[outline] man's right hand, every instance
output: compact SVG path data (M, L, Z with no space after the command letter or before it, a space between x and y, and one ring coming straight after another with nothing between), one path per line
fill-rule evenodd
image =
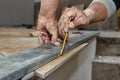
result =
M37 26L37 29L38 33L37 31L38 38L42 46L43 45L50 43L53 43L55 45L60 45L60 43L58 41L58 32L57 21L54 17L50 18L45 17L47 16L42 16L39 14Z
M89 20L88 16L83 12L85 11L79 10L79 9L75 7L70 7L72 8L66 8L61 17L58 24L59 28L59 35L62 40L65 34L65 31L66 33L69 29L70 28L79 28L84 26L85 25L89 24ZM68 21L71 16L73 19L69 25L68 26Z

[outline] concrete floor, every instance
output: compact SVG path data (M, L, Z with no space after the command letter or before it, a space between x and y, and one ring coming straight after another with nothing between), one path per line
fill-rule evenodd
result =
M97 45L97 49L96 56L93 62L93 67L92 71L93 69L92 74L93 80L120 80L120 32L108 31L104 32L106 31L102 31L99 36L98 39Z

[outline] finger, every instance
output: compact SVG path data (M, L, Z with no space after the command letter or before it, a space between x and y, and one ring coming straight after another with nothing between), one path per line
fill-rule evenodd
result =
M46 44L50 43L50 39L47 35L45 38L45 44Z
M52 35L52 41L51 41L54 45L59 46L60 44L58 41L58 34L56 33Z
M76 27L80 25L81 25L81 20L80 19L82 18L82 14L79 12L76 16L73 22L74 26Z
M65 33L64 28L66 28L66 23L63 22L62 29L62 35L63 37Z
M64 28L64 32L68 32L70 27L70 25L66 24L65 23L66 26Z
M60 24L59 29L59 34L62 40L63 36L63 26L64 25Z
M46 39L47 33L42 31L38 31L37 33L38 37L39 40L41 45L44 45L46 42L45 43Z
M72 21L69 26L69 28L73 28L71 29L75 28L75 26L73 22L74 21Z
M66 31L67 33L69 29L68 23L68 19L70 14L69 15L67 11L69 10L67 8L66 10L62 15L60 19L58 24L59 30L59 35L60 39L63 39Z
M65 27L64 30L66 32L68 32L69 28Z
M58 35L59 39L63 40L63 38L61 34L61 28L59 23L58 28Z
M50 40L51 37L51 43L52 43L57 46L61 43L58 42L58 29L57 25L49 26L50 25L46 26L49 28L47 28L49 35L50 33L49 38L49 42Z
M38 39L40 43L41 46L44 45L44 42L42 34L38 33L37 32Z
M88 24L89 23L87 17L83 12L79 12L75 19L74 24L77 26L83 26Z

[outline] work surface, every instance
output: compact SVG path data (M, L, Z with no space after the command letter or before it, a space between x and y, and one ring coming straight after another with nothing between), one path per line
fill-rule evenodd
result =
M22 27L18 28L20 27L17 28L13 27L6 27L8 28L2 27L4 28L0 28L0 57L3 57L18 53L19 52L33 48L38 47L40 44L37 38L37 37L32 36L31 33L35 31L36 30L30 29L29 29Z
M39 47L32 49L21 52L19 52L16 54L9 56L3 57L5 58L0 58L0 80L14 80L18 79L22 77L26 74L36 69L52 60L58 57L59 55L60 57L60 48L62 47L58 46L59 47L54 46L51 44L41 47ZM77 36L71 37L68 41L66 46L65 53L74 48L90 39L95 37L96 36L98 32L92 32L84 31L84 34L80 34ZM78 32L79 34L79 31Z

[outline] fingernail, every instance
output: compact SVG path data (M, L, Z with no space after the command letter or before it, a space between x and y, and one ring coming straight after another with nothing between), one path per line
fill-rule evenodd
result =
M64 28L64 31L67 32L68 32L68 28Z
M70 24L70 28L75 28L74 24L73 23L72 21Z
M54 42L52 43L56 46L59 46L61 44L58 42Z

